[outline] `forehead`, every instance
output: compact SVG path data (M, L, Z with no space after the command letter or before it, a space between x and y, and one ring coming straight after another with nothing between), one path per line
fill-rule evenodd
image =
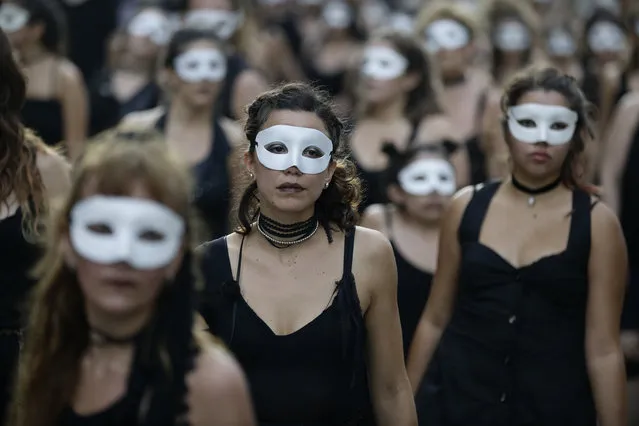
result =
M286 125L291 126L304 127L318 130L325 134L327 137L331 138L323 122L314 112L285 110L273 110L270 114L268 118L261 128L263 129L278 125Z
M188 5L189 9L210 9L229 10L233 10L233 5L231 0L189 0Z
M188 43L182 47L180 53L184 53L196 49L214 49L219 51L220 47L214 41L208 40L195 40L195 41Z
M80 198L83 199L91 196L98 195L123 196L153 200L155 200L145 183L138 179L130 181L128 185L110 185L103 181L105 179L91 178L83 185Z
M391 43L389 41L383 40L372 40L367 43L366 47L382 47L389 48L396 51L396 47Z
M570 106L566 98L560 93L556 91L536 90L525 92L522 96L521 96L516 104L518 105L530 103L555 106L560 106L564 107L569 108Z

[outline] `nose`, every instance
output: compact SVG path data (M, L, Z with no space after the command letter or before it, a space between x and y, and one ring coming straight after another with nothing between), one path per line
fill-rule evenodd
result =
M540 133L538 142L541 142L546 143L548 138L548 129L544 127L541 127L540 129Z
M287 175L291 175L298 176L302 174L302 173L298 168L297 166L292 166L287 169L283 172Z

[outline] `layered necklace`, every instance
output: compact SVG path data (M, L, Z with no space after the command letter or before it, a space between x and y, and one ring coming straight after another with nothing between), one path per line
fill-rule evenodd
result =
M536 203L536 196L551 191L559 186L562 180L561 177L558 178L554 181L542 187L538 188L530 188L518 181L514 175L512 175L511 178L513 186L518 190L525 193L529 195L528 202L529 207L533 207Z
M317 231L319 227L319 221L315 215L305 221L291 224L283 224L265 216L260 214L257 221L257 229L272 246L280 249L304 242L312 237Z

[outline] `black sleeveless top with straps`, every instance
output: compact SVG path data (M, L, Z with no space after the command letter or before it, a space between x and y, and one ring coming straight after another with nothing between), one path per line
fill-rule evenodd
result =
M392 236L392 215L389 209L384 210L386 226L395 257L398 279L398 306L403 338L404 356L407 357L411 342L424 309L430 292L433 277L433 273L428 271L424 271L408 261L397 248Z
M207 158L192 168L196 183L193 201L206 224L209 238L217 238L228 232L228 216L230 208L230 181L227 163L231 150L227 137L217 119L212 118L213 130L213 138L211 151ZM159 118L155 125L156 129L164 132L167 120L166 114Z
M258 421L261 426L364 426L373 425L366 375L365 349L366 331L352 271L354 230L346 233L343 276L336 284L334 297L326 309L308 324L288 335L276 335L246 302L241 293L240 281L243 241L239 254L237 280L233 279L226 239L222 238L202 245L203 259L202 266L206 284L200 312L209 325L211 332L222 339L236 356L247 376Z
M457 299L451 320L441 339L438 349L438 391L431 395L441 409L442 425L507 426L595 426L597 419L587 371L584 345L586 308L588 295L588 264L591 240L591 200L588 194L579 190L573 191L573 207L567 247L563 252L543 257L528 265L516 268L496 252L479 241L480 230L491 201L500 186L500 182L492 182L476 190L464 213L458 232L461 252Z

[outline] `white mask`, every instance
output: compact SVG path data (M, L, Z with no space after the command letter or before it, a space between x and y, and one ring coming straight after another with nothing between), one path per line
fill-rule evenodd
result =
M408 65L408 61L400 54L391 48L384 46L371 46L365 49L361 71L363 75L369 78L377 80L392 80L404 75Z
M329 1L324 7L322 12L322 16L327 25L331 28L338 29L344 29L349 27L353 19L353 14L349 5L342 1Z
M451 164L447 161L442 159L420 159L410 164L400 171L398 175L398 179L400 186L406 193L417 196L424 196L437 193L443 196L450 196L454 194L456 187L455 171Z
M70 239L72 246L79 255L92 262L109 265L124 262L137 269L144 270L161 268L169 264L177 255L183 242L185 226L183 219L169 208L153 200L129 197L107 196L93 196L77 202L71 212Z
M30 13L25 9L13 3L3 3L0 7L0 28L6 33L12 33L18 31L26 26L30 19Z
M390 15L387 22L387 27L395 31L405 34L412 34L414 31L414 19L411 15L404 13L399 12L395 12Z
M527 50L531 45L531 39L529 31L525 25L519 21L510 20L499 23L497 26L494 33L494 43L497 48L503 51L510 52L519 52Z
M222 40L228 40L235 32L239 27L242 20L242 13L223 10L202 9L198 9L187 12L184 18L184 26L186 27L214 31Z
M626 36L622 30L615 24L611 22L602 21L593 24L588 33L587 38L589 46L593 53L614 52L622 52L626 50L627 46L627 41Z
M171 36L171 32L169 19L160 12L152 10L145 10L135 16L131 21L128 27L129 34L140 37L147 37L160 46L167 44Z
M295 166L304 174L318 174L326 170L330 162L333 149L333 143L324 133L318 130L309 128L285 125L275 125L259 132L256 137L256 148L257 156L261 164L269 169L283 171Z
M508 108L508 128L513 137L522 142L532 144L540 142L545 142L551 145L561 145L570 142L575 132L578 119L578 113L565 107L539 104L523 104Z
M563 57L568 57L573 55L576 53L577 49L575 42L570 33L562 29L555 29L550 32L547 42L548 53L552 56Z
M430 53L435 53L441 50L455 50L466 46L470 41L470 35L468 29L460 23L451 19L440 19L431 23L426 30L426 50Z
M207 48L198 48L189 50L176 57L174 63L175 71L180 78L185 81L191 83L204 81L217 82L221 81L225 78L227 70L227 61L226 56L217 49Z

